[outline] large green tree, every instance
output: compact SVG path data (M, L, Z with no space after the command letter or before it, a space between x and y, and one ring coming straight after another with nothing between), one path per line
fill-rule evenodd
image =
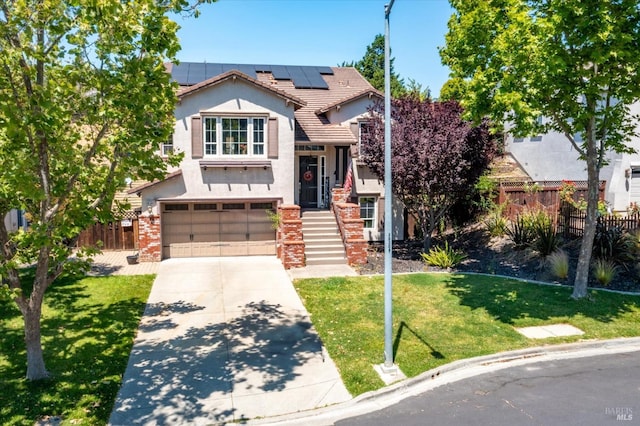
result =
M195 5L182 0L142 0L130 1L108 0L1 0L0 5L0 161L0 218L13 209L25 210L30 220L29 229L11 233L0 219L0 273L2 277L2 292L14 299L24 319L28 380L48 377L42 350L40 320L45 291L55 279L78 263L69 260L74 244L80 231L94 222L111 219L114 193L123 186L126 177L149 179L162 177L167 165L155 152L160 142L172 134L175 89L164 66L165 61L173 59L179 48L176 32L179 26L169 18L169 14L194 12ZM35 263L34 274L22 274L21 265Z
M354 66L372 86L378 90L384 92L385 73L384 69L385 49L385 40L383 34L378 34L372 43L367 48L365 54L361 60L354 62L345 62L340 66ZM408 93L403 80L395 72L393 66L394 58L390 58L390 80L391 96L398 99ZM416 90L423 91L422 87L417 86ZM413 85L414 89L417 85Z
M552 131L563 133L585 162L588 182L587 213L572 297L581 298L586 296L590 261L597 220L598 185L600 168L606 163L608 152L631 152L628 143L629 138L636 136L634 128L638 118L631 113L630 106L640 99L640 8L636 0L451 0L455 12L449 20L445 47L441 49L442 62L452 69L452 77L464 79L468 82L462 102L468 114L477 120L487 114L496 123L509 123L512 133L521 135Z

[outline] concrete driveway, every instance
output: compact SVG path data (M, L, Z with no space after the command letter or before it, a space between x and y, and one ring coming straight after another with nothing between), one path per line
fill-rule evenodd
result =
M342 382L336 367L324 349L286 272L276 257L235 257L229 258L171 259L161 263L137 334L121 388L110 419L110 425L198 425L222 423L279 415L317 408L351 399Z

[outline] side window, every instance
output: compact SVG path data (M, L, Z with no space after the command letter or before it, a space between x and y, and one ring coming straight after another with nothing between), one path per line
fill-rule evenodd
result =
M205 117L204 119L205 123L204 128L204 141L205 155L215 155L217 152L217 117Z
M364 218L364 229L370 229L375 227L376 219L376 197L366 196L368 197L359 197L360 215L363 220Z
M265 118L253 118L252 122L253 126L253 155L265 155Z
M543 135L539 134L539 135L532 136L530 140L532 142L538 142L542 141ZM542 125L543 123L543 118L542 116L538 116L536 120L536 122L538 125Z
M164 156L168 156L174 152L173 134L169 139L164 142L161 147L161 155Z

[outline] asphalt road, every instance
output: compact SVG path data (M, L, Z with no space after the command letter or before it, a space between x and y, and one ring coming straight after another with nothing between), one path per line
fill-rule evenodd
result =
M578 425L582 426L625 425L640 425L640 351L627 353L548 361L511 367L444 385L378 411L337 422L339 426L360 425L407 425Z

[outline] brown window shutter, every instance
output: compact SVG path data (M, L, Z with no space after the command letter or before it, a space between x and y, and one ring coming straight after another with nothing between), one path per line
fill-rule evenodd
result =
M279 145L278 132L278 121L277 117L270 117L268 121L268 143L267 154L268 158L278 158Z
M350 125L350 129L356 139L359 137L359 127L358 122L351 122Z
M192 158L203 158L203 146L202 117L198 116L192 116L191 119L191 131L192 147Z

